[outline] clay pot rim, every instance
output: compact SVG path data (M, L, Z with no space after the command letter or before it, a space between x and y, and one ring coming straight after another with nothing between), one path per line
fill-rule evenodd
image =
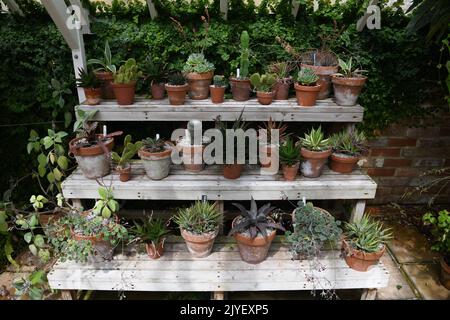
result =
M295 164L291 165L288 165L284 163L281 161L280 160L282 167L293 168L297 167L298 165L298 168L300 164L300 160L297 160Z
M173 146L169 144L166 143L165 148L167 148L163 151L159 152L154 152L154 153L147 151L148 149L144 147L138 150L138 153L139 157L153 157L164 158L171 155L173 148Z
M219 226L217 226L215 230L207 233L200 234L196 234L184 229L180 227L180 231L183 238L184 239L189 242L198 243L203 243L208 242L217 237L219 230ZM189 237L188 238L187 240L185 236Z
M249 246L257 246L255 247L263 246L267 245L267 244L272 242L276 235L276 229L274 229L266 236L268 237L258 236L258 234L255 238L251 238L246 236L242 233L236 232L233 236L236 240L237 241ZM232 222L232 228L233 228L237 219L241 217L240 215L236 217L235 217ZM272 219L274 218L269 217L267 218L273 222L276 222Z
M250 79L248 78L243 79L239 79L234 77L230 77L229 80L229 81L236 82L246 82L250 83Z
M317 92L315 91L319 92L321 88L321 85L319 84L317 84L313 86L307 86L301 85L298 83L294 83L294 87L296 91Z
M349 242L344 238L342 241L343 250L344 250L347 256L351 256L358 259L368 261L372 261L379 260L380 258L384 253L386 249L386 245L384 243L383 246L379 251L375 252L366 252L355 248L351 246Z
M109 77L113 78L113 72L111 71L101 70L98 70L94 71L94 73L96 76L100 76L111 78Z
M98 144L93 146L76 148L75 143L84 138L73 138L69 143L69 149L72 154L76 156L94 156L104 154L104 150ZM113 147L114 143L114 138L110 137L104 144L109 151L111 151ZM102 137L104 135L100 134L95 135L98 137Z
M137 82L136 81L132 81L128 83L118 83L112 82L112 86L116 88L118 88L127 87L125 88L133 87L135 86Z
M257 96L266 97L273 97L275 93L275 91L266 92L264 91L255 91L257 92Z
M342 157L344 156L339 156L339 153L337 153L333 152L331 155L331 159L334 161L344 163L355 163L359 161L360 157L361 156L348 156Z
M214 74L214 70L210 70L212 71L209 71L201 73L195 72L191 72L185 73L185 75L186 79L193 80L208 80L213 78Z
M126 163L126 167L125 168L121 168L118 166L115 167L115 171L119 173L125 173L129 171L131 171L131 165L130 163Z
M302 147L301 150L301 155L306 158L320 158L318 159L324 158L328 158L332 153L332 148L322 151L312 151L306 148Z
M168 91L187 91L189 87L188 83L186 83L182 85L171 85L167 83L165 83L165 89Z
M340 76L333 74L332 76L331 74L331 79L332 83L339 84L337 85L353 86L360 87L358 86L363 86L368 78L367 76L352 77L348 77Z

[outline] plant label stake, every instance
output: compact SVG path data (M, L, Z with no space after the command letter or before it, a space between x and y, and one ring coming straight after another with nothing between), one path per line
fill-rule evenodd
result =
M303 205L306 206L306 198L304 195L302 198Z
M237 78L240 78L240 70L241 69L237 68L237 73L236 74Z
M107 126L105 125L103 125L103 136L106 136L107 134Z

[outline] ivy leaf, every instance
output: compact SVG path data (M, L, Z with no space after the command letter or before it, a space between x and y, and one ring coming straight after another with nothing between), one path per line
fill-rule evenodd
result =
M24 240L28 243L30 243L32 239L32 234L31 232L27 232L24 236Z
M54 142L52 138L48 136L47 136L43 138L43 142L45 149L49 149L54 143Z
M37 234L39 235L36 235L34 241L33 241L36 247L41 248L45 245L45 242L43 236L41 234Z
M44 168L47 163L47 157L44 155L46 154L40 153L37 158L39 165L44 166Z
M34 145L33 146L33 142L29 142L27 145L27 151L29 155L33 149Z
M36 214L32 215L29 222L28 223L30 228L33 228L37 226L38 224L38 219L36 215L34 215Z
M103 199L107 199L108 194L107 190L103 187L100 187L98 190L98 192L101 198Z
M57 160L57 163L61 169L66 170L68 167L68 161L67 157L63 156L59 156Z
M38 167L38 172L40 177L44 177L46 173L46 168L44 164L44 166L40 165Z
M106 219L110 218L111 216L111 210L106 206L105 206L102 211L102 217Z
M54 183L55 181L55 177L53 172L51 172L47 174L47 179L49 182L50 183Z
M61 181L62 175L61 171L57 168L54 168L53 171L54 177L56 180L57 181Z

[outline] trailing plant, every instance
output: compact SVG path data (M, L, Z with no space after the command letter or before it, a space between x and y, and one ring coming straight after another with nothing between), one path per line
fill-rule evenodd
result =
M367 145L367 141L364 133L357 130L353 130L351 131L343 131L335 134L330 137L330 143L335 153L343 154L350 156L359 156L364 154L368 149Z
M179 209L178 213L174 217L174 221L178 224L180 228L191 233L199 235L208 233L216 231L220 223L221 215L216 205L216 204L205 201L196 201L193 205L187 208L183 208Z
M84 88L100 88L101 83L100 82L100 81L92 70L87 71L83 68L79 68L79 78L76 79L77 85L78 86Z
M154 153L163 152L165 149L166 151L166 143L163 139L158 137L154 138L149 137L144 140L143 141L143 147L149 152Z
M128 164L138 151L144 145L143 141L138 141L134 143L131 142L132 138L131 135L127 135L124 140L124 141L123 149L121 154L120 156L117 152L112 152L111 155L113 161L117 162L118 166L118 167L123 168Z
M307 86L315 86L319 78L315 73L313 69L309 68L302 68L298 73L296 79L296 80L300 85Z
M250 65L249 58L250 53L249 44L249 36L247 31L242 31L240 38L240 74L239 79L247 79L249 72L249 63Z
M223 75L215 75L213 78L213 85L216 87L226 87L227 85L225 78Z
M345 238L349 245L355 249L363 251L369 253L378 252L392 237L391 228L384 228L382 224L378 221L373 220L369 216L365 215L361 219L354 222L348 223L345 224Z
M98 71L102 71L116 73L117 70L115 65L113 61L114 60L110 49L109 43L110 42L106 41L104 50L103 55L104 53L103 59L89 59L87 63L89 64L87 65L97 65L100 67L95 70Z
M348 61L345 61L339 58L338 60L339 62L340 73L336 73L335 75L342 77L352 78L355 77L361 77L366 70L359 69L359 68L354 66L353 61L353 57L350 57Z
M311 151L315 151L318 152L328 150L330 147L330 140L329 138L325 138L324 134L321 129L320 125L318 129L312 128L310 132L309 133L305 133L303 138L300 138L301 146Z
M287 137L286 141L280 145L279 151L280 159L281 163L288 166L292 166L298 163L300 159L300 146L296 144L292 138L291 137Z
M433 239L433 244L431 248L433 250L441 253L446 261L447 264L450 264L450 213L446 210L442 210L437 213L432 212L428 212L423 216L422 220L424 225L431 227L431 232Z
M137 81L140 76L142 76L142 72L139 69L135 59L134 58L130 58L122 65L116 73L114 73L114 82L120 84L129 84L129 83Z
M273 74L266 74L260 75L259 73L255 73L251 75L250 80L251 83L257 91L262 92L271 92L273 87L276 82L276 76Z
M179 72L177 72L169 74L168 79L168 84L174 86L179 86L184 85L186 84L186 80L184 75Z
M147 55L143 64L141 68L146 79L150 81L151 83L160 84L165 82L167 77L167 63L163 63L160 58L157 59L150 55Z
M190 54L183 68L183 72L186 73L204 73L208 72L213 71L215 70L214 65L207 60L206 59L202 53L192 53L194 54Z
M142 241L146 243L151 243L157 245L164 240L165 236L171 232L167 227L166 223L160 218L154 219L151 217L142 219L142 222L134 222L135 226L129 231L136 236Z

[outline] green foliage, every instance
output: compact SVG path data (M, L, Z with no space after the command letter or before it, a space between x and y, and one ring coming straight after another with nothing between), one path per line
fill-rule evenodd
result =
M434 242L431 248L436 251L442 253L448 260L450 257L450 213L446 210L442 210L437 213L428 212L424 215L422 219L425 226L430 226Z
M154 57L148 54L144 62L143 66L141 68L145 77L152 83L159 84L164 83L167 76L167 62L163 62L160 58Z
M392 237L391 228L384 228L381 223L370 218L365 214L360 220L350 223L345 223L345 238L349 245L356 249L361 250L365 252L370 253L376 252L382 249L382 248Z
M95 204L93 211L94 214L101 216L105 219L109 219L111 216L119 211L119 206L118 202L114 199L112 189L104 187L99 187L98 191L100 198Z
M251 84L255 87L256 91L265 92L271 92L273 87L276 82L276 75L272 74L266 74L260 75L259 73L255 73L250 76L250 80Z
M216 87L226 87L227 83L226 85L225 77L222 75L214 75L213 80L213 85Z
M145 218L147 219L143 219L142 223L134 222L135 226L129 231L133 234L138 237L142 241L148 243L153 243L155 246L159 244L170 231L167 227L165 222L160 218L154 219L151 217Z
M142 72L139 69L135 59L134 58L130 58L122 65L116 73L114 73L114 83L121 84L129 84L129 83L137 81L140 76L142 76Z
M249 58L250 53L249 46L249 35L247 31L242 31L240 38L240 78L245 80L248 76L249 72L249 63L250 65Z
M169 74L168 79L168 84L174 86L186 85L186 80L184 75L179 72L177 72Z
M300 146L296 144L292 138L288 137L285 142L280 145L279 150L280 159L281 163L286 165L288 166L292 166L299 162L300 158Z
M205 202L201 201L196 201L191 207L185 208L181 208L178 212L174 217L174 221L178 224L180 228L187 231L198 235L212 232L216 231L218 227L220 222L221 214L214 203Z
M329 149L330 147L330 140L329 138L325 138L324 134L321 129L320 125L318 129L312 128L310 132L309 133L305 133L304 138L300 138L301 143L303 147L311 151L324 151Z
M166 143L163 139L158 137L154 138L149 137L144 140L143 141L143 146L148 152L155 153L162 152L167 149Z
M348 61L345 61L339 58L338 60L339 64L339 67L341 72L336 74L337 75L344 77L350 78L357 77L361 77L363 73L367 71L363 70L362 70L354 66L353 61L353 57L350 57Z
M15 289L15 295L18 299L27 298L31 300L43 300L45 291L49 289L47 283L47 278L45 272L42 270L38 270L33 272L26 277L25 276L14 280L13 286Z
M334 152L351 156L359 156L366 152L368 148L366 144L367 142L366 138L364 133L357 130L347 131L346 130L335 134L330 137L330 143L333 148Z
M108 41L105 41L104 55L103 59L91 59L87 61L88 65L97 65L100 67L96 69L96 71L100 71L116 73L117 70L115 65L113 61L114 59L112 55Z
M282 80L286 81L287 78L289 78L291 72L294 68L293 62L289 62L283 61L281 62L276 62L272 63L267 66L267 72L273 74L275 74L278 80Z
M300 85L309 86L315 86L317 81L319 80L319 78L315 73L313 69L309 68L302 68L298 73L296 80Z
M208 72L213 71L215 70L214 65L208 61L202 53L192 53L194 54L190 54L183 68L183 72L186 73L204 73Z
M129 163L138 151L140 149L141 149L144 144L142 141L137 141L136 143L132 143L131 141L132 139L131 135L127 135L124 140L124 144L123 149L121 155L120 155L116 152L112 152L111 155L113 161L117 162L119 167L123 168L127 163Z
M96 76L94 72L91 70L87 71L83 68L79 68L79 78L76 79L77 85L78 86L84 88L99 88L101 84L99 80Z
M95 115L98 111L99 110L95 110L85 111L80 109L76 111L78 116L77 119L74 123L73 128L73 132L78 132L83 128L84 124L91 120Z

